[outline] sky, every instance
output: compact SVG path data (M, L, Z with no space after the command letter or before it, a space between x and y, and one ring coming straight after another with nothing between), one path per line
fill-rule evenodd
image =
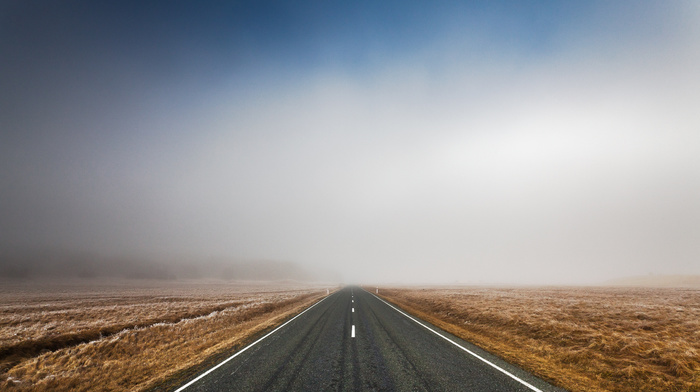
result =
M3 0L0 9L0 254L40 249L117 256L188 260L282 260L313 269L334 270L347 282L529 284L590 284L621 277L654 274L700 274L700 6L694 1L296 1L63 1Z

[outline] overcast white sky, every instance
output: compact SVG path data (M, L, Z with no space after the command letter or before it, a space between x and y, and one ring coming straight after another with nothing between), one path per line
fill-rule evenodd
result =
M77 5L13 3L0 8L0 56L3 60L0 95L0 250L55 248L107 254L188 258L276 259L339 271L347 282L594 283L617 277L652 274L700 274L700 7L694 2L634 2L563 2L405 3L301 3L295 8L280 2L173 5Z

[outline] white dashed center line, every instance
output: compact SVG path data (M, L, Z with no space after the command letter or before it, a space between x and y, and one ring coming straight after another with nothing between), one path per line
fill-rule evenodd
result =
M351 338L355 338L355 327L356 326L352 325L351 332ZM351 292L351 302L354 303L354 293ZM352 308L352 312L355 313L354 306Z

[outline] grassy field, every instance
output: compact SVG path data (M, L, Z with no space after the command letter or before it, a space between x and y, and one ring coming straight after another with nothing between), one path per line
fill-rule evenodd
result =
M0 391L54 391L145 390L220 353L243 344L253 336L277 324L326 295L326 288L287 284L229 284L223 283L103 282L99 284L42 284L9 282L0 286Z
M484 348L570 391L700 391L700 290L695 288L678 289L666 288L462 288L379 288L379 295L411 313Z

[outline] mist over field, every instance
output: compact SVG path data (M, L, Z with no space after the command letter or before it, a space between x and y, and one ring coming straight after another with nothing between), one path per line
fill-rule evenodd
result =
M7 277L49 276L201 277L339 280L343 282L585 284L638 275L700 275L700 75L700 7L693 1L483 2L283 2L279 1L119 3L12 1L0 4L0 275Z
M337 271L325 268L317 268L311 269L299 263L279 260L239 260L227 258L206 258L174 256L164 257L109 256L97 254L61 251L62 250L46 250L33 252L26 250L4 253L0 259L0 278L30 282L36 280L40 282L53 279L66 280L85 279L92 282L103 282L115 279L158 280L168 281L182 279L224 280L234 282L248 281L285 282L340 282L342 278Z

